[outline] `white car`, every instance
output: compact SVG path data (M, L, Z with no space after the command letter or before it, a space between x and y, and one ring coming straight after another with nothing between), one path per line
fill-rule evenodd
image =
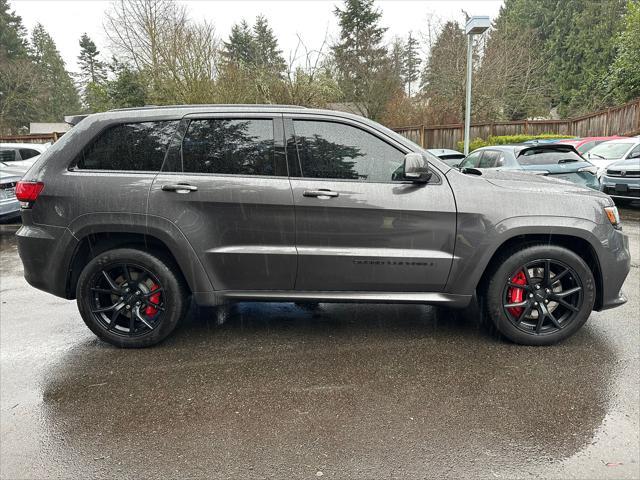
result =
M14 220L20 216L20 204L15 195L15 188L17 183L21 178L23 174L22 170L17 170L0 165L0 224Z
M0 163L8 167L26 172L37 159L39 155L45 151L51 144L14 143L0 143Z
M630 159L636 159L640 162L640 137L631 137L612 140L597 145L587 152L584 156L599 169L597 175L600 178L608 166L614 162Z

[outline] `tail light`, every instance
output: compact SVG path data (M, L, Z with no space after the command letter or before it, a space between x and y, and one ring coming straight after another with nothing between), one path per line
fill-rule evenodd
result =
M15 194L17 199L21 202L31 203L36 201L39 195L42 191L44 187L44 183L40 182L20 181L16 184Z

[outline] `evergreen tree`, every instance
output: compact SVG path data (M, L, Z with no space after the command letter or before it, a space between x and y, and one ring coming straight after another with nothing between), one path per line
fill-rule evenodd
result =
M78 63L80 70L80 79L83 84L94 83L99 84L105 81L106 77L106 66L99 58L100 53L95 44L85 32L81 37L79 43L80 49L80 54L78 57Z
M616 57L610 69L609 88L614 98L618 101L624 102L636 98L640 97L640 2L629 0L627 4L627 9L623 21L623 29L620 35L615 39Z
M408 95L411 96L412 92L412 83L417 81L420 76L420 69L421 61L418 50L419 46L418 40L409 32L408 40L404 49L403 67L402 76L404 82L408 89Z
M0 56L7 59L26 58L28 51L28 44L26 38L26 31L22 23L21 17L15 14L15 12L9 10L8 0L0 0Z
M282 51L278 47L278 42L265 16L259 15L256 19L253 29L253 33L254 63L257 68L265 69L270 73L277 75L282 75L287 67L286 63L282 55Z
M345 0L343 9L336 7L334 12L338 18L340 30L339 42L332 47L338 76L338 82L347 102L354 102L362 114L375 118L380 116L389 97L393 92L387 92L388 95L378 96L385 91L380 85L389 81L389 61L383 39L386 28L380 27L381 12L375 8L373 0Z
M80 110L80 105L78 93L53 40L42 25L38 23L32 33L32 57L46 92L41 110L42 114L42 120L57 122L62 121L65 115L76 113Z
M125 64L120 63L114 58L111 68L115 76L113 80L107 83L106 92L111 108L127 108L144 106L148 95L147 86L142 73L135 71Z
M226 62L231 63L239 67L246 67L254 64L256 56L254 39L251 29L246 21L242 20L239 24L233 24L228 42L223 42L223 46L222 55Z
M403 81L405 65L405 58L406 56L405 45L401 38L397 37L393 39L390 50L389 55L390 68L394 75L401 81Z
M460 121L463 117L465 97L465 76L467 41L466 36L458 23L450 20L443 26L432 47L429 57L422 74L422 89L439 116L432 120L438 123L452 123Z

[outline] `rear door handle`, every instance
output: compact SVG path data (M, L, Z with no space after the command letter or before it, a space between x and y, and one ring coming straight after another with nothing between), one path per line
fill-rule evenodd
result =
M199 190L197 186L188 184L165 184L160 188L164 191L169 191L184 194Z
M325 189L320 189L318 190L308 190L303 192L303 196L305 197L328 198L338 197L340 193Z

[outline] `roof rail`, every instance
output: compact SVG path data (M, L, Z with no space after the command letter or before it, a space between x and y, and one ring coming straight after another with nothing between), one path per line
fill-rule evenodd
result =
M170 109L183 108L213 107L244 107L248 108L263 107L269 108L273 107L278 108L306 109L308 107L296 105L276 104L190 104L186 105L164 105L160 106L154 105L146 105L142 107L132 107L113 109L108 111L113 112L139 110Z

